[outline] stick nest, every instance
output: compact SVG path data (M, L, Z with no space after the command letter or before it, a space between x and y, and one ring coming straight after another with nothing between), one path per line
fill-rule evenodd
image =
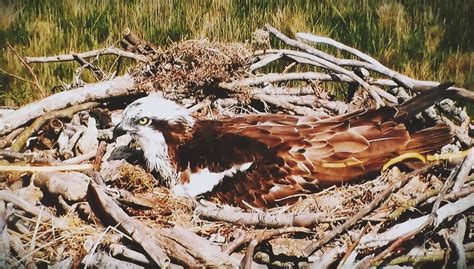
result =
M159 178L146 170L143 161L113 162L106 160L114 148L134 145L129 141L112 141L111 132L125 105L137 97L131 93L119 106L115 100L104 100L100 108L93 108L98 103L90 103L85 107L71 107L58 118L52 117L60 130L53 130L45 126L25 129L31 135L8 134L0 138L0 165L40 165L89 164L89 170L78 172L12 172L0 174L0 227L9 241L0 243L0 250L8 250L7 258L0 263L18 266L50 265L61 262L64 267L84 266L91 255L97 267L112 263L118 267L131 266L155 267L161 261L160 249L176 263L184 265L237 265L250 266L254 261L273 267L322 266L327 259L334 266L345 261L350 253L356 253L350 266L366 258L371 259L386 247L364 248L358 243L368 234L377 235L411 219L429 215L435 197L447 198L441 206L448 206L472 194L472 175L459 190L440 196L453 166L436 165L423 172L409 174L394 167L380 174L355 183L323 189L317 193L299 196L296 203L264 212L253 208L239 209L220 204L216 201L197 201L188 197L177 197L159 184ZM216 119L256 113L285 113L328 117L377 104L366 89L351 83L344 99L328 93L321 81L307 78L308 74L291 74L293 79L281 80L297 65L308 65L316 71L321 69L306 58L292 58L287 55L257 53L259 48L269 49L268 31L259 30L251 43L222 43L205 40L191 40L174 44L165 49L157 49L152 45L127 34L128 52L139 53L135 58L143 61L131 71L137 90L145 86L146 91L156 91L171 99L177 100L191 109L194 117L201 119ZM420 233L409 242L400 243L399 262L394 259L399 254L395 251L384 260L372 260L372 265L387 264L415 264L411 249L421 251L427 255L446 254L445 249L451 245L446 238L455 234L454 223L468 215L464 238L457 239L466 249L468 258L472 256L472 209L455 215L441 225ZM425 123L444 114L455 113L457 125L450 121L457 134L457 142L445 150L454 152L469 146L469 121L460 109L447 111L438 106L434 112L426 111L418 121ZM276 74L261 74L252 68L269 59L281 61ZM310 255L304 251L310 246L324 239L348 222L352 222ZM409 99L411 93L400 87L390 87L386 93L400 100ZM118 245L134 253L132 258L111 251ZM327 71L337 83L343 75L328 67ZM277 225L266 220L280 217L291 225ZM453 263L452 259L434 259L436 265ZM355 220L351 220L358 212L369 209L367 213ZM26 137L22 143L15 141L15 136ZM305 222L294 222L297 218L306 216ZM108 260L94 256L104 252ZM317 73L318 77L325 78L326 73ZM34 177L43 177L41 185ZM16 145L21 150L12 150L12 144ZM394 190L385 196L386 189ZM201 212L219 212L214 215ZM278 37L287 44L285 37Z
M148 73L139 72L139 81L152 82L155 90L164 90L188 88L192 89L212 86L216 87L218 83L229 81L242 77L246 74L246 69L252 56L252 51L248 44L240 43L226 43L212 42L205 39L201 40L191 40L180 43L173 44L170 48L156 54L153 58L153 62ZM138 71L144 71L142 66Z

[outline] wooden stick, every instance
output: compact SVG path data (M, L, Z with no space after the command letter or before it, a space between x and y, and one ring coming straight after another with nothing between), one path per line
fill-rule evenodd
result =
M4 74L14 78L21 81L31 84L35 86L36 86L35 82L24 78L17 75L11 73L2 68L0 68L0 72L4 73Z
M152 264L145 255L139 252L130 249L123 245L122 245L114 243L109 246L111 253L112 256L117 257L115 256L123 257L130 260L146 265L150 265L151 266Z
M30 160L34 159L37 154L35 153L22 153L16 152L9 150L0 150L0 157L4 158L8 158L22 160Z
M313 65L320 67L325 67L317 62L318 57L306 52L298 51L287 49L269 49L264 51L256 51L255 54L258 55L266 55L281 54L291 58L298 61L299 63L303 63ZM372 64L356 60L348 59L341 59L335 58L334 63L340 66L362 67L368 70L375 71L377 72L377 70Z
M255 231L246 235L246 239L244 242L251 241L247 247L244 257L241 261L240 266L242 268L251 268L253 260L254 251L256 246L263 241L268 240L276 236L289 233L297 233L301 232L304 233L308 233L309 231L308 229L300 227L289 227L285 228L281 228L272 230Z
M290 38L271 26L266 23L265 27L268 31L284 42L289 45L306 51L318 57L318 59L316 62L338 73L346 75L352 79L360 84L363 88L369 92L379 106L384 106L383 102L379 95L380 91L384 91L382 90L378 91L374 90L378 87L371 86L361 78L351 71L349 71L337 65L331 61L327 60L327 53L325 60L325 55L312 47L298 41Z
M238 263L238 260L222 252L221 248L219 246L213 245L206 239L201 237L194 233L189 230L179 226L176 226L170 229L160 229L159 236L165 237L172 240L177 243L181 246L185 248L187 252L197 259L203 262L203 264L211 266L211 265L224 267L229 266L235 267ZM197 264L192 265L197 267Z
M105 73L98 67L90 63L80 56L81 55L76 54L72 54L74 59L81 65L81 68L85 68L91 70L94 74L97 80L100 81L105 77Z
M73 106L60 110L55 111L51 111L39 117L17 137L11 148L11 151L16 152L21 150L26 143L30 136L37 132L41 127L45 123L49 120L55 118L72 118L73 114L83 110L87 110L98 105L99 104L94 102L85 103Z
M147 232L145 225L138 221L128 216L99 186L92 182L91 182L89 190L91 195L91 199L93 198L95 202L93 204L102 208L102 212L106 213L110 219L116 223L118 223L121 229L136 242L141 245L143 249L147 252L151 259L160 267L164 267L169 266L170 260L161 246L158 245Z
M85 269L88 265L93 268L116 268L139 269L144 269L145 267L137 265L131 262L128 262L117 259L112 257L108 254L104 252L97 252L99 253L90 254L85 256L81 262L82 266L83 264Z
M160 264L169 263L168 255L178 262L188 267L202 264L211 265L236 265L237 261L233 258L223 253L219 247L211 244L205 239L200 237L189 230L176 226L172 228L162 229L153 229L136 219L129 216L116 204L114 200L110 197L95 183L90 183L88 199L91 207L95 208L94 213L105 218L106 222L118 223L120 228L145 250L156 263Z
M51 111L62 109L66 107L112 97L135 93L138 89L133 90L134 84L133 78L127 75L128 76L118 77L109 81L105 81L66 91L54 94L36 102L27 105L15 111L10 113L4 117L0 118L0 135L10 132L31 120Z
M348 46L330 38L306 33L296 33L297 38L316 43L322 43L327 44L348 52L371 64L370 66L364 65L363 67L369 70L374 71L392 78L394 82L398 83L405 87L415 91L421 91L429 89L438 85L440 82L430 81L426 81L414 79L390 69L383 65L375 59L364 53L354 48ZM457 95L462 98L465 98L470 100L474 100L474 93L463 88L452 87L449 89L456 89ZM358 62L348 62L350 66L357 66ZM340 62L336 64L344 65L346 63ZM344 60L336 59L340 61L346 61Z
M134 59L142 62L146 62L149 60L145 56L125 51L114 47L111 47L103 49L88 51L89 52L77 53L76 55L84 59L98 56L109 55L116 55L122 57ZM58 55L54 56L44 57L24 57L26 63L49 63L54 62L73 61L75 60L72 52L71 54Z
M271 228L289 227L293 226L298 227L311 227L317 224L324 214L320 213L289 214L273 214L266 212L241 212L240 209L227 206L223 207L225 208L211 207L197 206L195 211L200 217L211 220L228 222L248 226L253 226Z
M435 225L436 215L442 200L448 189L452 187L455 178L459 171L460 165L453 169L450 175L444 184L442 189L437 198L434 204L431 212L422 225L419 226L405 234L401 236L396 240L388 247L380 253L373 258L360 263L356 268L362 269L366 269L384 259L388 255L395 252L404 242L411 239L431 226Z
M337 246L325 252L320 256L311 256L307 258L309 259L307 260L315 262L311 265L311 268L330 268L330 265L336 260L338 256L346 251L346 247L344 246Z
M382 247L408 233L422 226L428 217L429 216L422 216L422 217L411 219L404 222L396 225L392 227L386 231L380 234L374 235L369 233L362 238L358 247L358 249L365 249L369 248ZM474 193L469 195L458 200L458 201L451 203L445 205L438 210L435 222L435 228L447 219L451 217L459 214L473 207L474 207Z
M463 269L467 268L466 252L462 245L464 238L466 230L467 224L465 218L461 218L456 222L455 227L454 234L448 237L448 241L452 244L457 253L457 262L456 260L457 269ZM456 181L453 187L453 192L457 192L461 191L462 187L468 178L468 176L474 165L474 148L471 148L468 154L461 165L461 167L456 179Z
M297 33L296 35L297 39L301 39L312 42L317 43L321 43L330 45L339 49L350 53L360 58L370 64L369 66L364 66L364 68L383 74L401 83L405 87L412 89L414 86L412 79L399 73L392 70L383 65L375 59L364 53L356 49L339 42L327 37L317 36L312 34L304 33Z
M276 54L271 54L263 56L261 60L253 64L249 67L249 70L252 71L259 68L263 67L283 57L283 54L279 53L274 53Z
M308 107L299 106L291 104L277 97L263 94L257 94L253 96L257 99L271 104L285 109L291 111L292 111L300 115L317 117L318 118L323 117L327 117L327 114L321 112L315 111Z
M352 226L368 214L374 209L385 199L391 194L400 188L404 185L414 176L424 172L428 170L434 166L434 164L429 164L417 170L403 176L396 184L392 184L374 198L371 203L367 206L363 208L356 214L340 226L336 227L323 238L308 245L304 251L304 255L307 257L314 253L316 251L344 231Z
M306 87L283 87L279 87L271 85L268 85L262 89L260 88L253 88L250 90L251 94L257 94L278 95L314 95L315 91L310 87L306 86Z
M253 239L249 244L246 249L244 257L241 262L239 268L247 269L251 269L252 267L253 257L255 249L259 242L257 239Z
M0 172L32 172L30 173L39 172L43 172L66 171L81 171L94 169L94 165L92 164L78 164L74 165L66 165L44 166L31 166L9 165L0 165Z
M446 256L448 251L446 250L436 250L438 251L433 251L427 252L422 255L406 255L400 256L389 261L387 264L388 265L410 264L416 266L420 264L424 264L432 262L439 262L444 260ZM474 260L474 252L470 251L472 252L466 252L466 260L470 260L470 261Z
M286 73L282 74L278 73L273 73L247 78L232 82L223 82L219 83L219 87L229 90L233 91L241 87L252 86L261 84L266 83L271 83L288 81L293 80L321 81L347 82L345 83L355 82L355 80L348 76L344 74L332 73L330 74L314 72L294 72L292 73ZM369 79L367 82L374 85L392 87L396 87L397 85L393 80L387 79ZM387 98L393 98L389 95L387 95Z
M39 208L37 207L33 204L28 201L25 200L14 194L13 192L5 190L0 190L0 200L10 203L32 215L37 217L41 216L41 220L44 221L49 221L52 219L52 215L47 211Z
M78 164L84 161L87 161L95 157L96 157L97 151L92 151L76 156L72 158L64 160L63 163L72 164ZM95 161L94 164L96 164Z
M455 225L455 230L453 234L448 237L448 241L452 246L456 252L457 253L456 268L459 269L465 269L467 268L467 264L466 253L463 243L466 231L467 225L465 217L464 217L457 221Z
M465 183L468 178L468 176L474 165L474 148L471 148L468 153L468 154L464 160L460 170L453 188L453 192L457 192L461 191L462 187Z
M342 258L339 263L338 267L337 267L338 269L342 267L348 258L351 254L356 248L359 243L359 242L363 235L365 235L367 231L370 226L369 224L366 224L362 230L354 241L346 251L345 255Z
M24 129L23 127L14 130L11 132L6 136L0 139L0 149L3 149L9 146L11 146L12 143L16 138Z
M245 243L247 238L246 233L242 230L240 229L236 229L238 230L234 231L234 237L235 239L227 244L222 246L222 251L227 254L231 254L232 253L238 248Z

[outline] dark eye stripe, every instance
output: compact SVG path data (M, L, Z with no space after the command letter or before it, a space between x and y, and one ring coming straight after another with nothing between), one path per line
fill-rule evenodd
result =
M164 120L160 120L152 119L151 121L151 125L153 129L157 130L162 132L170 129L170 126L168 122Z

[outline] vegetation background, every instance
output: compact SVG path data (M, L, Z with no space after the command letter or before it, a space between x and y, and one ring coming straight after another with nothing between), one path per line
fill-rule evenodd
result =
M21 63L8 43L22 56L40 56L92 50L117 44L126 27L154 44L165 45L181 40L203 38L218 41L248 41L253 31L269 23L289 35L302 31L328 36L369 54L393 69L415 78L442 81L450 80L467 89L474 89L474 0L418 0L388 1L350 0L345 1L329 0L264 1L210 0L189 1L171 0L141 1L135 0L120 1L82 0L0 0L0 106L18 106L63 89L61 85L71 83L77 63L35 64L32 67L45 91L42 93L30 83L14 77L12 74L27 80L33 80L32 76ZM102 64L113 65L114 57L104 57ZM93 76L85 76L86 81L93 82Z

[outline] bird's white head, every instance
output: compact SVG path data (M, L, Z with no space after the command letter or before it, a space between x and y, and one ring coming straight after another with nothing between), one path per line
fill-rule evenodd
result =
M182 132L187 132L188 129L193 127L195 121L190 115L186 108L171 101L155 95L150 96L138 99L126 107L124 111L122 121L115 127L114 132L115 137L128 133L136 140L142 149L149 169L159 171L167 186L171 187L176 184L177 172L169 153L169 144L176 143L176 140Z

